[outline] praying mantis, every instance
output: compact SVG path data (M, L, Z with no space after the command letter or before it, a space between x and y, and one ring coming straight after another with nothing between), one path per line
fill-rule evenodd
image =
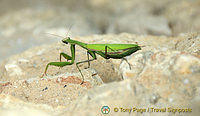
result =
M137 44L89 44L81 42L76 40L73 40L69 37L67 37L63 39L62 42L66 44L70 44L71 56L63 52L60 53L60 62L49 62L46 66L45 70L42 76L41 76L42 78L45 74L46 76L47 70L50 65L58 67L63 67L65 66L74 64L75 58L75 45L78 45L84 49L87 50L87 56L88 60L82 61L76 63L76 66L80 73L82 77L82 81L80 84L82 85L84 82L84 77L78 65L82 63L84 63L88 62L88 69L90 66L90 62L97 59L96 54L97 54L106 59L111 59L109 58L116 59L124 59L129 65L130 68L130 65L126 59L124 57L128 56L141 49L142 46L140 46L136 43ZM61 57L63 57L68 60L65 62L62 62L61 59ZM92 58L93 59L89 59L89 54ZM70 61L69 63L68 61L69 59Z

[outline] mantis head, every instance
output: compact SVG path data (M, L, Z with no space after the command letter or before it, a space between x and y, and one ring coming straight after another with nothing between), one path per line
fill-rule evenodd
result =
M64 38L62 41L63 43L68 44L70 40L70 37L66 37L68 38Z

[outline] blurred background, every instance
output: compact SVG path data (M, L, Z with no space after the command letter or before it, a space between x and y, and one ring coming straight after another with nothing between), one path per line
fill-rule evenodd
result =
M16 0L0 0L0 61L10 56L24 51L29 48L43 44L49 44L53 42L61 40L61 38L51 36L45 33L54 34L66 37L69 27L72 25L69 35L70 37L91 35L96 34L117 34L126 32L129 33L144 35L153 35L176 36L182 33L191 32L195 32L200 30L200 0Z

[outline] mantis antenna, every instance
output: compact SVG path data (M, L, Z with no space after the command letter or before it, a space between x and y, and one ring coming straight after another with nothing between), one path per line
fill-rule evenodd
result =
M68 29L66 36L68 37L70 36L67 36L69 33L71 29L74 24L71 24Z
M55 36L61 38L66 38L64 37L59 35L46 32L44 33L50 35ZM68 35L73 25L73 24L69 26L66 36Z
M47 34L61 38L59 37L64 38L65 38L65 37L55 34L45 32L47 33L44 34Z

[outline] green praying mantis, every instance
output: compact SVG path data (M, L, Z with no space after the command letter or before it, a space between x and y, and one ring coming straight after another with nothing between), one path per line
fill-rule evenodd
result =
M60 55L60 62L49 62L46 66L45 70L42 76L47 75L47 70L50 65L58 67L63 67L65 66L74 64L75 58L75 45L78 45L84 49L88 50L87 51L87 56L88 60L82 61L76 63L76 66L80 73L82 77L82 81L81 84L85 83L84 82L84 77L78 65L82 63L84 63L88 62L88 69L90 66L90 62L97 59L96 54L97 54L106 59L111 59L109 58L116 59L124 59L129 65L130 68L130 65L126 59L124 57L128 56L137 51L140 50L142 46L140 46L136 43L137 44L88 44L75 40L73 40L69 37L67 37L63 39L62 42L66 44L70 44L71 56L66 54L66 53L61 52ZM61 57L63 57L68 60L65 62L62 62L61 59ZM89 59L89 54L92 58L93 59ZM69 59L70 61L69 63L68 61Z

